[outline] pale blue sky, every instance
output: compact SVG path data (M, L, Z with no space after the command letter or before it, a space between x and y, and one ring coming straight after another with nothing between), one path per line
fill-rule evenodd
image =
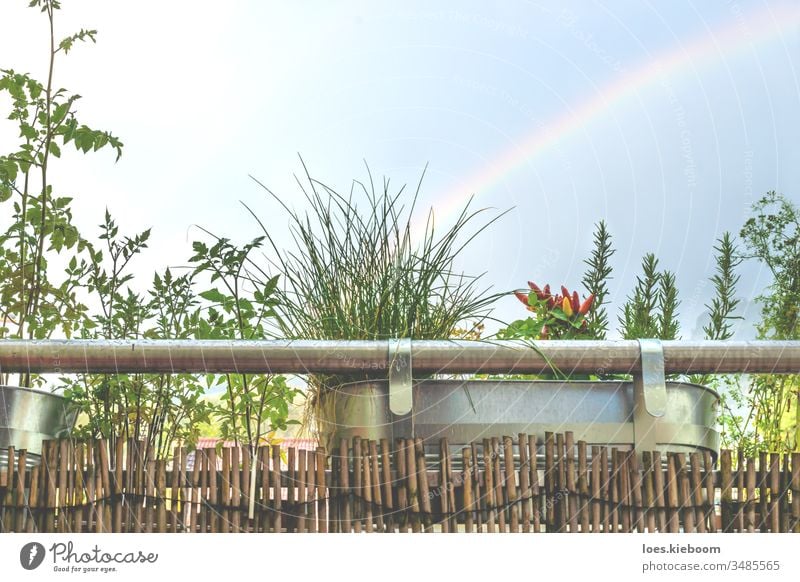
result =
M487 271L486 281L501 290L524 286L527 279L578 286L595 221L606 218L617 246L612 294L618 305L629 291L644 252L656 252L663 267L678 272L684 337L690 337L710 290L711 245L726 230L739 231L750 203L772 188L800 202L800 95L797 72L800 67L800 14L794 3L776 1L496 3L250 2L66 0L57 25L60 37L80 27L99 28L98 45L78 49L57 65L57 83L82 94L83 121L116 132L127 145L122 160L114 166L111 154L65 157L58 171L63 194L74 194L77 221L88 228L100 221L105 204L129 232L153 226L152 248L138 265L142 273L186 261L195 223L240 240L259 232L238 201L247 201L281 237L287 222L247 175L252 174L289 200L298 197L292 174L300 171L298 152L318 178L345 191L353 177L365 178L363 160L397 184L415 182L428 163L422 201L447 221L447 200L475 193L475 205L515 209L471 248L462 265L468 272ZM0 64L43 75L45 21L22 0L4 0L0 6ZM766 274L752 265L742 271L741 295L749 298L766 284ZM512 157L519 161L485 182L464 183ZM511 297L496 312L503 319L525 315ZM555 128L557 135L542 134L543 147L530 149L540 127ZM0 123L0 150L13 137ZM639 73L664 64L658 75Z

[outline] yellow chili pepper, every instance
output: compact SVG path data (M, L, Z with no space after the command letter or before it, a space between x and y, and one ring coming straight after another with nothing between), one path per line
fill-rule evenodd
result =
M570 297L564 297L562 304L562 310L568 318L574 314L573 310Z

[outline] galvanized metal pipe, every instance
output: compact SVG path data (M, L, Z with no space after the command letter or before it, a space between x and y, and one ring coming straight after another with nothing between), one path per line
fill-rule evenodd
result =
M0 340L0 372L65 373L201 372L280 373L345 373L364 372L387 373L391 358L389 341L349 341L275 340L253 341L186 340L124 341L89 340L44 340L38 341ZM597 374L608 373L631 373L640 367L639 344L635 341L544 341L530 344L508 341L441 341L413 340L411 348L414 374L447 373L539 373L551 371L551 365L565 373ZM800 373L800 341L664 341L665 373Z

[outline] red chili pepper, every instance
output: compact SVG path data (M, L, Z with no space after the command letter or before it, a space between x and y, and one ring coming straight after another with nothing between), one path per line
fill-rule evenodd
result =
M543 291L533 282L528 280L528 284L530 288L536 295L539 300L541 300L545 299L545 295Z
M569 291L566 287L562 285L561 288L562 293L564 297L570 297L570 295L571 295Z
M550 295L547 299L547 305L548 309L553 309L555 306L557 302L558 296L553 297L555 296Z
M572 304L572 308L574 312L578 312L580 308L580 300L577 291L573 291L572 298L571 296Z
M526 307L529 306L528 299L528 294L523 292L517 291L514 292L514 293L518 300L523 303Z
M594 295L589 295L581 305L578 311L579 315L586 315L591 307L593 303L594 299Z
M548 284L546 284L543 290L544 293L546 297L549 297L551 294L550 285Z

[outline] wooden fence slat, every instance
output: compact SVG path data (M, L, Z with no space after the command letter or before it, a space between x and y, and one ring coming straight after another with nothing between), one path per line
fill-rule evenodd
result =
M780 498L781 494L780 475L780 453L771 453L769 456L770 460L769 473L769 482L770 494L768 515L770 524L769 528L771 532L776 533L780 532Z
M556 433L556 452L555 456L556 466L556 494L553 501L556 509L555 513L558 532L565 532L568 525L569 513L568 497L569 493L567 486L565 459L566 454L565 447L565 435L562 433Z
M111 527L111 531L116 532L122 532L122 498L124 486L123 478L124 458L124 437L118 436L114 442L115 450L114 458L113 501L111 505L112 520Z
M408 495L411 512L411 519L412 531L415 533L420 532L421 528L420 523L420 508L418 494L418 474L416 464L416 454L413 440L407 438L404 442L404 446L406 457L406 464L408 483Z
M86 490L86 504L82 511L82 521L85 522L85 529L81 531L91 532L99 526L102 531L102 508L103 502L97 499L104 497L102 489L102 477L100 476L100 489L99 493L97 488L99 468L96 458L100 457L94 442L90 440L85 443L84 453L86 465L86 476L85 480Z
M782 467L780 470L780 532L788 533L792 531L791 517L791 506L789 497L791 489L791 470L789 464L790 454L785 452L782 456Z
M209 525L210 511L209 507L210 497L210 480L209 473L210 461L209 457L210 451L207 449L198 450L200 466L199 510L199 531L204 533L209 531Z
M182 501L183 495L181 488L181 480L183 476L181 463L182 455L181 447L177 446L173 449L172 462L172 482L170 488L170 527L173 534L181 531L179 506Z
M230 532L231 524L231 516L228 508L231 504L231 460L232 450L228 447L223 447L220 452L222 466L219 479L220 486L219 495L219 502L222 508L219 510L220 518L220 522L219 531L223 533Z
M706 528L704 506L704 490L701 472L701 453L695 452L690 454L691 480L692 495L690 497L696 508L694 513L696 526L699 533L706 533Z
M187 519L188 528L190 532L199 532L200 494L200 473L202 465L201 451L197 449L194 453L193 462L191 482L191 499Z
M659 533L664 533L668 531L665 492L664 474L661 451L653 451L653 484L655 496L656 516L656 527Z
M48 441L48 448L45 468L46 472L47 486L46 509L47 507L45 531L49 533L56 531L56 508L57 500L58 456L59 445L57 441Z
M100 496L103 500L96 512L96 516L97 522L96 531L101 532L109 532L113 531L113 517L112 513L114 494L114 489L112 485L110 460L113 442L102 438L94 442L98 467L96 469L95 493ZM101 487L96 487L99 481Z
M629 485L632 491L631 502L634 506L631 512L632 518L632 528L635 528L638 533L643 533L645 526L645 514L643 508L644 503L642 490L643 480L639 465L638 456L633 450L628 454L629 460L628 466L629 468Z
M493 482L495 490L495 507L497 507L498 530L502 533L506 533L506 510L507 498L505 493L503 476L501 470L501 460L499 439L492 437L491 442Z
M480 458L477 449L477 443L473 442L470 446L472 452L473 466L473 470L471 474L473 485L473 503L475 510L475 526L477 532L483 532L483 515L482 510L483 506L482 491L479 472Z
M382 479L380 469L380 461L378 447L379 441L371 440L369 445L370 449L370 455L373 493L372 495L373 501L376 507L376 526L379 532L385 532L385 523L384 517L385 513L385 506L383 502Z
M472 533L473 529L473 511L472 488L472 452L470 447L463 447L462 452L463 468L462 472L463 492L464 517L465 533Z
M375 531L377 524L378 503L375 497L375 485L376 481L375 466L373 462L374 440L370 439L362 442L362 446L364 463L364 483L365 499L368 511L367 528L367 532Z
M706 497L705 518L708 523L708 532L715 533L718 531L715 510L715 488L713 472L713 463L709 450L702 453L704 471L703 473L706 492Z
M311 451L315 458L315 480L314 499L316 500L315 507L317 523L317 532L327 532L327 498L328 492L326 478L326 472L327 468L325 450L323 447L318 447L315 451ZM369 446L370 440L363 440L362 445L364 449L364 463L370 463L370 482L367 484L372 488L372 481L371 460L369 457ZM375 530L374 526L375 508L373 499L372 516L373 514L373 531Z
M69 447L70 443L67 439L57 441L58 460L57 463L57 495L56 499L57 507L57 532L64 532L68 531L66 518L67 508L66 504L68 487L67 479L68 461Z
M618 451L619 480L621 513L622 531L628 533L632 531L632 511L631 507L632 501L632 494L630 484L630 462L631 452L625 451Z
M564 436L565 455L564 459L566 479L567 501L565 507L568 512L568 518L569 530L572 534L578 531L578 514L577 492L575 473L574 437L572 431L565 431Z
M157 521L157 531L160 533L167 533L166 495L166 466L167 460L161 459L156 462L156 499Z
M679 466L675 453L667 453L667 481L666 485L667 491L667 511L668 527L669 533L678 533L680 530L680 515L679 474Z
M721 519L723 532L733 532L734 526L733 497L732 493L733 487L732 458L730 450L723 450L720 454L721 488ZM741 501L741 491L738 499Z
M240 459L240 447L236 446L231 449L231 493L230 504L232 508L231 513L232 522L231 527L234 532L238 532L242 531L242 509L241 505L242 497L242 479ZM292 491L294 487L294 479L289 481L289 491ZM248 480L245 473L245 482ZM246 456L243 452L242 456Z
M153 532L154 514L155 505L153 501L156 491L156 460L151 447L147 453L146 469L144 473L145 487L144 494L146 495L145 504L146 506L144 514L145 514L144 531L148 533ZM141 504L137 503L138 508Z
M758 473L759 501L759 530L763 533L768 531L769 527L768 514L769 514L768 495L769 467L769 457L768 453L763 451L759 453Z
M619 463L620 459L619 452L615 447L610 449L611 472L609 480L611 516L611 532L617 533L619 530L621 514L620 505L621 502L619 485L620 479L620 467Z
M601 480L601 498L603 501L601 509L602 509L603 532L608 534L611 530L611 506L610 477L610 470L608 454L608 447L602 447L600 454Z
M307 462L308 452L305 450L299 450L297 454L297 460L298 464L296 476L297 482L297 498L298 506L296 531L302 533L308 530L308 520L307 516L308 508L307 481ZM345 460L347 457L347 440L343 438L340 447L340 455L343 445ZM346 459L343 465L346 472L347 466ZM348 529L344 531L350 532L348 523ZM345 472L345 483L347 477Z
M362 476L362 494L364 499L365 513L365 531L369 533L373 532L373 523L372 472L370 454L369 440L363 440L361 444Z
M447 463L447 458L449 454L448 448L448 443L447 439L440 439L439 470L439 499L442 518L440 522L442 533L450 533L450 520L448 516L449 508L449 496L451 493L451 482L449 478Z
M340 531L350 533L351 529L351 518L350 495L349 476L350 472L349 465L349 449L347 439L342 438L340 442L339 455L339 471L340 475L339 479L340 493L342 496L341 508L342 513Z
M5 469L5 489L0 497L0 532L9 532L13 531L14 523L15 522L13 508L13 495L15 479L15 449L12 445L7 448L7 461Z
M73 483L73 493L71 501L73 505L71 531L80 533L83 532L83 503L85 494L86 484L84 478L84 465L85 443L79 442L75 442L73 449L74 476Z
M416 461L416 466L418 474L417 481L419 489L420 503L420 509L422 513L423 531L432 531L431 507L427 474L427 465L425 455L423 442L421 438L416 438L414 442Z
M531 531L531 520L530 505L531 501L530 476L530 462L528 448L528 436L521 432L518 436L518 443L520 464L519 469L520 496L521 500L522 530L525 534Z
M381 460L382 472L381 481L383 489L383 501L385 508L384 515L385 527L387 532L394 532L394 517L393 513L394 509L391 460L390 445L388 439L381 439L380 443L381 451Z
M600 447L594 445L591 450L592 451L590 475L591 475L591 529L592 533L600 533L601 529L601 511L602 509L600 500L601 496L601 468Z
M746 480L745 457L743 449L738 449L737 454L736 486L737 488L737 510L735 516L734 529L739 532L745 532L744 505L744 495L746 488L745 478Z
M397 469L398 508L400 512L398 516L398 528L400 532L404 533L408 531L410 524L408 513L409 507L407 473L405 445L405 441L401 439L397 439L395 447L395 461Z
M275 533L280 533L283 527L282 488L280 447L276 446L272 446L272 475L271 479L273 487L274 529Z
M295 510L296 492L296 461L297 451L295 447L289 447L287 451L287 505L289 509L287 509L287 532L296 529L297 516Z
M363 469L361 438L355 435L352 444L353 466L353 480L354 502L353 517L354 515L354 529L355 533L360 533L362 529L362 522L364 510L364 499L362 479ZM403 449L405 455L405 443Z
M39 482L40 466L36 466L31 469L30 476L30 491L28 499L29 499L29 511L26 517L27 521L24 532L31 533L40 531L37 523L39 499Z
M692 533L697 531L691 481L689 468L684 453L676 453L675 457L678 467L679 489L680 502L685 532Z
M747 460L746 489L747 492L745 508L745 530L749 533L755 532L757 526L755 510L756 511L755 495L757 476L754 457Z
M578 492L580 496L578 500L578 510L580 529L582 533L590 533L590 524L589 497L590 497L587 461L587 443L582 440L578 442Z
M653 454L650 450L643 453L643 473L644 495L644 500L646 508L644 521L646 529L650 533L654 532L656 528L655 501L654 478Z
M538 448L536 435L529 435L528 440L528 444L530 467L530 480L533 522L532 531L539 534L541 525L540 511L540 507L538 465Z
M555 437L553 432L545 432L545 468L544 475L545 497L545 524L547 532L557 531L556 517L555 480L556 482L555 469Z
M496 515L497 511L496 494L494 481L493 462L493 455L491 443L489 439L483 439L482 445L483 453L483 475L485 496L486 516L486 529L487 533L496 533Z
M513 441L511 437L503 437L504 453L504 485L507 492L507 501L509 512L509 531L515 533L519 533L519 509L517 505L517 488L513 452Z
M27 450L23 449L18 452L17 475L17 481L16 498L15 502L17 506L14 531L19 532L25 531L25 524L26 512L24 508L26 505L26 493L27 469ZM8 459L14 459L10 455ZM35 481L31 478L31 484Z

